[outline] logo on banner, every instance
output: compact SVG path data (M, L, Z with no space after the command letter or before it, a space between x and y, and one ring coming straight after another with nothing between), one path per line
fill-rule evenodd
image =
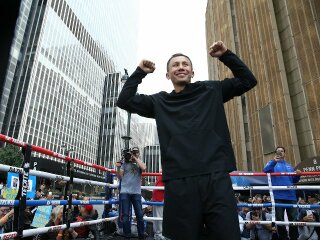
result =
M7 177L7 193L10 198L5 198L7 199L15 199L16 194L19 188L20 183L19 180L19 174L14 172L8 172ZM23 183L22 183L25 190L22 191L22 196L27 196L27 198L34 198L36 190L36 176L29 175L25 175L24 173L23 178ZM10 193L15 193L15 197L11 198L12 197Z

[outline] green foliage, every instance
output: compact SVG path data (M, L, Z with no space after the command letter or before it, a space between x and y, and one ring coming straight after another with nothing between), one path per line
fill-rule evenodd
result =
M8 143L5 147L1 148L0 149L0 164L3 164L12 166L21 167L23 160L23 155L19 147L9 144ZM6 181L7 177L7 172L0 171L0 180L5 181Z
M0 149L0 163L3 164L12 166L21 167L21 165L23 161L23 155L19 147L12 145L7 144L5 147L1 148Z

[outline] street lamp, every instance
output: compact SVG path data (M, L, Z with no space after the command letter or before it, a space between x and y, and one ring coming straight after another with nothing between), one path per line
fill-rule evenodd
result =
M126 150L129 149L129 142L131 138L130 135L130 127L131 117L131 113L127 111L127 117L128 115L127 122L127 132L126 136L122 136L121 138L123 139L125 144L125 148ZM128 70L124 68L124 70L125 74L121 77L121 81L123 84L127 81L129 77L128 72Z

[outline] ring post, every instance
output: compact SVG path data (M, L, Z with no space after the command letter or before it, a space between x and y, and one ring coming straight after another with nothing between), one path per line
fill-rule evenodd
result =
M24 159L22 164L23 172L19 174L19 187L17 195L15 199L15 200L19 200L19 205L15 207L14 208L14 220L13 227L14 231L17 231L17 235L16 239L20 239L23 235L24 219L24 214L26 207L26 203L28 187L29 172L30 168L30 163L32 148L32 146L28 144L25 148L22 149L23 155L24 155Z
M65 186L64 191L64 200L68 200L68 194L70 182L68 181ZM67 221L67 207L65 204L63 207L63 223L64 225ZM70 161L68 161L67 164L66 175L69 176L70 176Z
M272 228L276 227L275 226L276 219L275 218L275 203L273 191L272 187L271 174L269 173L267 173L267 177L269 190L271 203L272 212L271 210L272 224Z
M70 173L69 192L68 204L67 219L67 229L71 228L70 227L70 224L72 220L72 199L73 183L74 167L74 163L72 162L70 162Z

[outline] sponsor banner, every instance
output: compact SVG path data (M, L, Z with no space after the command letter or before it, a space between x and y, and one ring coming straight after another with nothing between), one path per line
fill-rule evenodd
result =
M15 199L16 194L19 188L20 183L19 180L19 174L14 172L8 172L7 177L7 197L11 197L5 199L10 200ZM29 175L27 187L27 198L29 198L33 199L35 197L36 189L36 176ZM13 193L16 193L15 194L14 198L11 198Z
M51 213L52 211L52 206L39 206L38 205L37 210L33 219L31 226L37 228L45 227L45 225L49 222Z

